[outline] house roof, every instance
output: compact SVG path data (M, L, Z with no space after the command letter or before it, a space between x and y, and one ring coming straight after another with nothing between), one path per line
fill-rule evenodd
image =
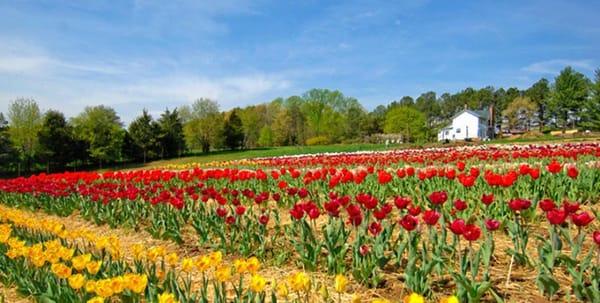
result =
M489 119L489 113L487 109L488 108L485 108L481 110L473 110L465 109L459 112L452 117L452 121L454 119L465 112L466 112L477 117L485 120Z

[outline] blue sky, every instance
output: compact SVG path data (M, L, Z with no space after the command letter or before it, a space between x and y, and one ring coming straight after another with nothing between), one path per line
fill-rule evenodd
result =
M115 108L126 123L146 108L156 115L164 109L191 103L195 98L206 97L216 99L223 109L269 101L276 97L298 94L315 87L341 90L344 94L357 97L368 110L406 95L417 96L424 91L455 92L468 87L497 86L526 88L543 76L552 80L562 67L569 65L591 78L594 69L600 67L600 1L326 1L170 0L18 1L0 0L0 111L5 112L10 101L18 97L33 97L43 109L59 109L69 116L77 115L86 105L106 104Z

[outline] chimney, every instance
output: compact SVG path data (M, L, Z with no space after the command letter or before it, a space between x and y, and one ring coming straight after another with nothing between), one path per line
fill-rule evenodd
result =
M464 110L467 110L467 105L465 102L464 106Z
M488 108L488 128L489 126L488 133L490 138L493 138L495 134L494 113L494 105L492 104L490 104Z

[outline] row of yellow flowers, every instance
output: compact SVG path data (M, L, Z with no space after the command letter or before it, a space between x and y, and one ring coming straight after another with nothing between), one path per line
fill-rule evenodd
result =
M326 286L322 284L315 290L313 279L304 272L293 273L278 283L259 274L261 263L257 258L237 259L230 264L224 264L222 252L215 252L193 258L189 257L180 258L175 252L169 253L164 246L147 247L139 242L131 247L132 256L136 264L152 268L154 273L159 280L164 279L167 268L174 272L180 272L184 284L190 284L192 274L201 274L204 281L210 277L212 281L218 282L225 290L227 282L232 284L234 290L241 288L243 279L248 281L247 290L255 294L264 294L267 289L280 298L307 302L312 301L311 293L314 289L326 302L331 300ZM60 279L68 279L70 285L75 289L83 288L89 293L97 293L96 302L128 289L136 293L144 292L140 287L148 283L148 276L133 274L95 281L86 281L81 273L85 270L92 275L96 274L102 265L102 261L93 261L90 253L73 256L74 249L62 246L57 239L43 244L37 244L27 248L27 255L11 248L7 253L8 257L27 256L34 266L40 267L47 262L52 263L52 270ZM69 229L57 220L45 218L40 218L22 210L0 206L0 221L9 222L21 228L47 233L75 243L83 242L86 247L108 252L113 258L123 258L123 250L118 236L114 235L100 237L85 229ZM347 293L349 281L344 275L338 275L334 278L333 289L338 295L337 301L342 302L341 295ZM403 302L414 303L424 302L424 298L416 293L405 297ZM176 302L175 296L169 292L158 296L159 302ZM357 294L353 294L351 302L363 302L363 298ZM453 303L458 302L454 296L443 299L443 302ZM0 240L7 241L6 233L1 231ZM372 302L390 302L382 299L376 299ZM62 261L70 261L71 267L66 266ZM73 275L72 270L78 273Z

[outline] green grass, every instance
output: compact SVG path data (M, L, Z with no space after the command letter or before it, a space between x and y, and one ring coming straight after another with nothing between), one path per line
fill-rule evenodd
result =
M168 165L177 165L193 163L206 163L216 161L227 161L261 157L272 157L288 155L310 154L332 152L376 151L381 150L392 149L400 145L391 145L388 147L382 144L335 144L333 145L309 146L290 146L231 151L216 151L205 154L200 153L195 155L172 159L155 161L149 162L145 164L133 164L122 167L114 167L111 169L144 168L160 167Z
M400 149L426 147L450 147L455 144L442 144L437 142L420 145L412 144L398 144L387 147L383 144L339 144L315 146L289 146L244 150L228 151L214 151L206 154L200 153L195 153L194 155L165 160L153 161L145 164L139 163L121 165L107 168L111 170L162 167L169 165L180 165L184 164L197 163L201 164L216 161L227 161L263 157L272 157L289 155L310 154L332 152L378 151L389 149ZM597 141L599 136L586 136L567 138L547 135L536 138L502 139L498 139L485 142L474 142L470 143L458 142L458 145L496 144L516 144L539 143L568 142L591 141Z

